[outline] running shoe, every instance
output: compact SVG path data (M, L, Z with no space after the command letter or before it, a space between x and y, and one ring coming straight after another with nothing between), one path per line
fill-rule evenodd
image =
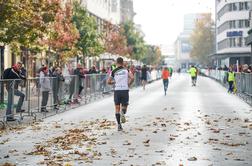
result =
M121 124L118 124L118 131L122 131L123 129Z

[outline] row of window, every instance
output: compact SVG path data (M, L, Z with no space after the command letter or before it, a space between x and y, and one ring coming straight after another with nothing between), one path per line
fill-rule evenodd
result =
M225 13L235 11L247 11L251 9L252 9L252 5L251 1L247 1L245 2L239 2L226 4L218 13L217 15L219 20Z
M245 38L241 37L235 37L231 38L228 38L218 43L218 50L221 50L227 48L233 48L242 47L246 47L245 40Z
M218 34L219 34L226 30L231 29L247 28L251 27L250 26L250 22L251 21L247 20L243 19L245 20L234 20L228 21L224 23L220 26L219 26L217 30L218 30Z

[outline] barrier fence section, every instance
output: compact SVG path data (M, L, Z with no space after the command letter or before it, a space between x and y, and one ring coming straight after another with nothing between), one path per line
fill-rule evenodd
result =
M248 103L251 105L252 105L252 74L250 73L235 73L235 81L237 89L237 94L241 97ZM217 70L213 70L201 69L201 74L202 74L209 77L214 79L221 83L223 86L228 87L227 76L227 71Z
M99 99L109 94L113 91L113 86L107 84L108 74L88 74L83 78L75 75L67 76L63 76L36 78L29 78L25 80L20 80L0 79L0 124L4 125L7 119L8 118L13 117L18 120L16 122L20 122L26 117L30 117L35 120L38 118L42 118L54 115L61 112L72 109ZM141 86L141 73L137 71L134 75L134 82L132 87L137 87ZM151 82L157 80L161 78L161 72L159 71L153 70L148 81Z

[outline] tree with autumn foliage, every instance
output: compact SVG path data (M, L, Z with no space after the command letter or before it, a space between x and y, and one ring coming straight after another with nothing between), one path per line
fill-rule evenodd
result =
M123 34L126 38L127 44L127 46L129 50L130 57L134 59L139 60L143 58L145 56L147 49L143 36L140 31L140 30L136 28L135 24L131 21L127 21L121 25L123 28Z
M207 64L209 63L209 57L208 57L214 50L214 33L213 29L214 23L212 19L211 18L211 14L202 14L200 20L199 18L195 24L196 26L193 32L190 37L190 42L192 46L192 49L190 55L193 58L199 61L200 63Z
M85 8L81 7L81 5L77 2L74 3L74 4L72 21L78 30L80 35L75 45L78 50L79 51L80 51L83 56L83 62L85 61L85 57L88 56L88 57L93 56L97 56L101 54L104 50L104 48L102 44L101 33L100 35L97 31L97 25L94 19L90 16L88 14Z
M115 25L114 25L109 22L107 22L104 26L104 38L103 36L106 52L108 52L112 54L117 54L122 56L126 56L129 54L129 50L127 46L127 43L126 36L123 35L124 31L122 27Z
M67 60L67 58L72 57L77 55L77 51L75 48L75 43L76 45L78 38L79 40L79 33L77 29L73 23L72 20L73 13L72 4L70 1L67 1L64 7L59 8L55 16L55 20L52 24L48 26L48 34L45 35L41 43L44 44L48 45L50 49L54 50L58 54L60 59L64 61L65 60Z
M49 24L54 21L54 16L57 11L60 7L60 0L38 0L30 2L31 1L13 0L0 0L0 42L6 44L15 43L25 47L30 48L37 44L38 39L42 37L47 30Z
M159 47L158 46L150 45L145 46L147 47L147 51L144 57L141 59L144 64L155 65L153 66L158 65L162 62L162 60L161 51Z

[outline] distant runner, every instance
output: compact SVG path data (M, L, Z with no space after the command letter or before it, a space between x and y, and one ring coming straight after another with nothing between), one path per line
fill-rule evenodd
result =
M162 76L164 88L165 97L166 96L167 88L168 90L169 79L170 73L167 67L164 67L163 71L162 72Z
M189 72L189 73L191 76L192 82L192 86L196 86L197 76L197 68L193 65L192 65L188 72Z
M172 77L173 73L173 69L174 68L170 67L168 68L170 76L169 74L169 76Z
M129 86L133 83L134 79L133 75L130 73L129 73L127 69L123 67L123 59L120 57L118 57L116 63L117 61L117 68L116 68L112 71L111 75L108 80L107 83L111 85L115 85L114 97L115 109L116 112L115 113L116 120L118 124L118 131L122 131L123 129L121 123L121 122L124 123L126 122L125 115L127 111L127 108L129 100Z
M141 70L141 78L143 89L144 91L145 89L145 87L147 83L147 74L148 76L147 70L148 70L146 66L147 65L143 65L142 69Z

